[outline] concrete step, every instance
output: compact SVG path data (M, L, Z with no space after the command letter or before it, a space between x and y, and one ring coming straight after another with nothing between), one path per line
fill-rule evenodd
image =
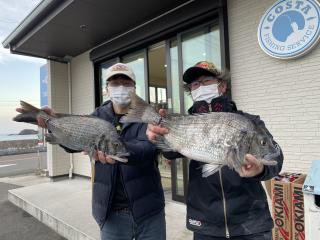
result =
M21 208L37 219L51 228L62 236L70 240L96 240L100 239L100 232L98 227L91 214L91 182L87 179L76 178L60 181L43 183L16 189L9 190L8 195L9 201ZM166 211L167 240L192 240L192 234L185 226L186 208L185 204L175 202L167 198L165 213Z
M59 234L69 240L99 240L99 230L97 225L92 218L90 209L91 205L91 201L83 203L89 205L83 209L83 205L78 201L74 201L77 199L80 200L85 201L86 197L83 195L89 195L86 191L82 193L75 191L74 194L78 196L75 198L70 195L73 189L69 189L65 182L64 186L58 183L51 183L53 182L16 189L10 190L8 192L8 200L17 206L21 208L40 221L51 228ZM82 194L84 198L81 197Z

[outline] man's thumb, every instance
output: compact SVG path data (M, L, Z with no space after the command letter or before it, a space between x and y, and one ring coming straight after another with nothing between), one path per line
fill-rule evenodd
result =
M161 109L160 108L159 113L162 117L164 117L168 114L167 113L166 109Z

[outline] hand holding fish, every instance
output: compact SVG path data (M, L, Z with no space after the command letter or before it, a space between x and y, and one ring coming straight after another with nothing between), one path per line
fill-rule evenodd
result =
M166 128L158 125L151 124L148 124L147 130L146 133L147 136L149 141L154 141L158 135L163 135L168 133L170 131ZM164 109L160 109L159 112L159 114L163 117L167 115L166 110Z
M94 159L97 161L99 161L104 164L108 163L109 164L115 164L115 160L111 158L103 152L101 151L97 151L99 152L95 152Z
M96 161L99 161L103 164L115 164L115 160L114 160L107 155L105 154L101 151L95 151L93 155L93 159ZM82 154L87 155L88 155L88 152L84 151L83 150Z
M259 161L252 155L250 154L246 154L245 157L246 162L247 160L247 164L243 165L240 170L238 174L242 177L254 177L262 173L264 169L264 165Z
M56 115L54 110L48 107L43 107L45 108L40 109L45 112L49 115L55 117ZM38 125L43 128L47 128L47 125L44 119L38 116L37 119Z

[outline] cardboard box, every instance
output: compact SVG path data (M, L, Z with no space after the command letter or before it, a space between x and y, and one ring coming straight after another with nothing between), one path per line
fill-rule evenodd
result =
M272 178L271 184L272 206L272 216L274 221L273 238L275 240L302 240L304 236L304 221L303 202L302 185L305 179L305 175L301 175L292 182L288 182L278 181ZM280 175L286 175L290 173L285 173Z
M303 184L305 180L306 176L307 175L302 175L301 177L296 180L292 183L291 184L291 196L292 218L292 223L291 227L292 231L292 239L295 240L304 240L305 238L305 226L304 205L304 198L302 190Z
M273 236L273 240L291 240L291 219L292 215L291 210L291 200L290 202L291 194L291 187L290 183L285 182L277 181L273 179L271 182L272 202L272 216L274 221Z
M269 198L272 199L271 188L271 180L267 180L265 181L264 182L266 191Z

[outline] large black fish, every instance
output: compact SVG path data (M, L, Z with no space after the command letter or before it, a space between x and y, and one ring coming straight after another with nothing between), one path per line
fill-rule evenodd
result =
M13 121L37 124L37 117L42 118L46 123L49 133L45 134L46 141L52 144L60 144L70 149L77 151L84 151L88 152L90 159L92 159L95 150L99 150L103 152L111 158L118 161L127 162L126 156L129 155L114 126L110 123L102 119L88 115L80 115L62 114L58 113L53 116L49 115L44 111L33 106L23 101L20 102L22 109L22 113L13 118Z
M214 173L222 166L226 165L239 172L245 163L245 154L252 154L265 165L275 165L278 163L272 159L279 155L280 151L273 143L271 137L267 134L266 129L258 125L244 115L233 113L219 112L215 112L204 114L176 116L170 116L163 118L147 103L136 95L132 93L131 110L120 120L123 122L139 122L159 124L169 129L169 133L162 136L158 137L155 143L161 149L165 151L176 151L189 158L208 163L203 166L203 176L208 176Z

